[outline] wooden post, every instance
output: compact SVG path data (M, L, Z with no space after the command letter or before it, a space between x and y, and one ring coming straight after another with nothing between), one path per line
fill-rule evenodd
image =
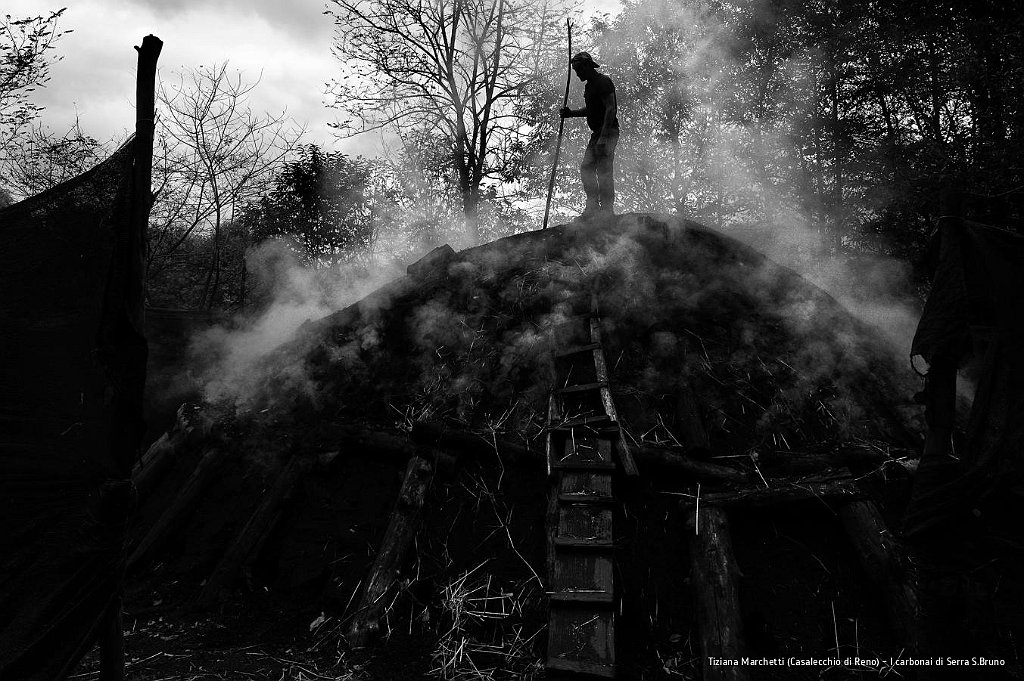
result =
M349 643L354 647L363 647L380 631L381 610L388 604L386 600L397 578L405 556L413 543L419 524L419 516L426 499L426 493L434 471L434 466L424 458L414 457L408 463L403 484L378 553L365 582L357 611L348 632Z
M141 238L144 245L152 199L151 183L155 119L155 82L157 63L163 44L159 38L153 35L148 35L143 38L141 47L135 46L138 56L136 104L136 139L134 177L135 197L132 217L135 234Z
M297 484L312 466L313 460L311 456L293 454L278 476L276 481L230 546L207 581L196 603L197 607L204 608L214 605L221 595L229 588L237 573L251 556L256 554L264 538L270 533L290 499Z
M100 668L99 681L125 681L125 661L124 640L122 616L122 598L116 597L109 612L104 618L101 627L99 644L100 650Z
M155 82L157 63L163 42L151 34L143 38L142 47L136 47L138 54L136 102L136 136L134 147L133 187L127 245L127 259L123 293L123 310L118 316L131 327L132 348L135 352L125 353L123 361L129 364L127 372L134 378L126 395L128 413L121 415L121 419L130 423L134 415L136 439L125 453L134 456L139 446L142 433L142 401L145 379L146 350L144 328L145 284L145 262L148 222L152 199L151 186L155 107ZM100 681L123 681L125 674L124 638L121 615L121 602L122 578L118 584L111 610L102 624L99 644L101 661Z
M737 665L711 665L711 657L737 661L744 653L744 641L739 599L739 585L737 577L740 573L733 551L726 510L716 506L702 504L695 510L694 525L697 531L690 544L692 579L703 658L703 681L747 681L746 669Z
M136 100L136 127L134 147L133 185L128 243L128 276L125 289L125 306L129 323L134 328L135 336L144 342L141 356L143 379L138 386L140 417L145 368L144 322L147 238L148 222L153 199L151 186L155 117L155 83L157 63L163 44L156 36L146 35L141 46L134 47L138 53Z

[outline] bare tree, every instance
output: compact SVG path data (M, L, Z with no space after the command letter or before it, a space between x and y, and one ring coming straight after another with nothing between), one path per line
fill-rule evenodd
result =
M348 116L338 127L346 135L392 126L405 138L412 132L437 140L446 150L467 222L475 230L482 184L487 177L509 175L515 139L523 135L527 122L516 102L536 78L537 55L550 9L537 10L525 0L381 0L372 3L360 0L330 0L328 13L334 17L337 29L333 52L342 65L343 76L328 85L336 106Z
M38 124L26 127L19 131L19 144L0 156L0 171L7 191L20 199L40 193L64 181L77 176L99 163L116 144L108 145L84 133L78 120L63 134L55 133L45 126Z
M226 62L212 67L201 67L187 74L179 73L177 83L160 85L158 123L159 148L155 162L157 197L151 219L149 254L150 277L157 276L172 263L180 247L193 235L202 234L211 239L202 297L204 307L212 306L221 283L224 228L246 204L256 199L267 186L274 173L299 142L305 130L285 115L257 114L249 107L248 98L260 81L247 82L240 72L230 73Z
M43 108L30 99L32 92L45 85L49 78L50 60L47 53L54 48L55 41L72 30L58 30L58 23L66 8L45 15L16 19L8 15L0 16L0 159L6 160L11 152L21 144L25 133Z

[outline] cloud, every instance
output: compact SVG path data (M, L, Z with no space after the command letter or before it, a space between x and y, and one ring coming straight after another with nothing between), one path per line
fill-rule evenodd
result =
M308 124L308 141L349 153L364 153L376 149L376 140L364 139L337 141L328 124L336 117L324 104L324 84L339 67L330 52L333 25L319 1L309 0L288 3L239 0L210 3L197 0L85 0L68 8L60 27L75 31L60 40L54 54L65 58L53 66L51 83L37 92L36 101L46 107L42 121L57 131L68 128L78 117L85 132L100 139L122 138L134 128L135 54L132 46L140 44L142 37L152 32L165 42L160 59L160 77L167 80L174 71L228 61L233 69L242 70L249 79L262 78L250 101L255 109L278 113L286 108L290 117ZM46 10L33 0L9 0L4 11L16 16L36 15Z
M291 34L293 40L307 42L322 42L330 37L333 24L323 15L324 5L323 0L293 0L289 2L280 2L276 0L222 0L214 4L204 0L122 0L122 4L173 21L188 15L200 18L214 14L234 17L238 23L245 25L254 20L259 20L275 27L278 31Z

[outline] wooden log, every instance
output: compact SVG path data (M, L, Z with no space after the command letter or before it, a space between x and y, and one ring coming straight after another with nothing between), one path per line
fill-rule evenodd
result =
M414 540L419 524L419 517L434 470L433 464L424 458L414 457L409 461L404 481L379 550L364 584L357 611L348 630L348 642L356 648L364 646L379 633L382 611L388 604L388 597L392 592L404 559Z
M488 457L494 457L496 444L497 454L506 463L530 463L543 461L545 454L540 451L535 451L500 438L489 440L479 435L435 422L418 421L413 424L412 437L415 441L430 445L435 445L486 461ZM750 479L746 473L729 467L698 460L674 449L649 447L635 448L632 451L638 466L671 471L687 475L699 480L741 483Z
M854 466L867 466L878 465L888 460L885 454L877 450L861 448L844 448L825 453L794 452L779 450L760 451L758 462L763 472L775 474L793 475L824 472L829 469Z
M440 447L459 454L482 459L498 457L505 463L536 462L544 455L540 451L534 452L525 447L501 438L488 438L463 430L450 427L442 423L427 421L418 421L413 424L411 436L414 441L427 445Z
M230 587L236 576L251 556L256 555L264 539L273 529L292 496L297 484L312 467L315 460L309 456L292 454L289 460L244 526L225 553L208 579L195 604L199 609L213 606Z
M712 657L727 660L738 660L744 653L744 640L739 598L739 570L733 550L728 520L724 508L702 504L693 517L696 533L690 542L691 572L703 660L703 681L746 681L746 669L740 666L712 664Z
M178 410L174 426L151 445L136 466L132 477L140 500L144 502L156 488L176 462L193 447L198 446L210 433L214 422L201 411L192 409L187 405L182 405Z
M742 483L749 480L749 475L742 471L729 467L696 459L676 450L663 448L648 447L634 448L637 461L646 469L665 470L685 475L701 481L712 481L732 483Z
M771 487L752 487L722 492L703 493L700 498L700 505L709 504L733 507L761 508L778 505L815 500L824 502L853 501L863 497L863 493L848 474L840 477L824 478L815 476L787 480L771 479ZM687 508L695 505L696 501L688 499L681 504Z
M212 448L203 455L192 474L170 504L130 555L127 566L129 570L139 567L154 549L172 532L180 527L187 519L196 506L201 495L212 481L215 472L224 458L224 450L220 448Z
M855 548L861 564L872 583L884 593L890 621L895 633L900 637L900 644L906 646L908 655L912 656L921 651L922 638L921 621L921 610L909 562L874 502L866 500L846 504L840 508L840 517L845 530Z
M317 438L320 443L328 440L336 444L342 453L349 452L364 457L378 457L399 462L405 462L415 457L423 458L435 464L440 472L451 471L456 465L456 458L429 443L410 442L410 438L394 433L369 429L363 426L347 424L330 424L324 427L322 437Z

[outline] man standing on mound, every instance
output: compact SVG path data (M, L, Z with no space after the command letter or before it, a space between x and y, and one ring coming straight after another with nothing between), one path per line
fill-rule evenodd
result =
M592 133L580 167L582 182L586 195L586 206L581 219L613 217L614 193L613 168L614 153L619 135L616 94L613 82L609 77L596 71L599 66L587 52L580 52L571 59L571 65L577 76L586 83L584 91L585 108L574 110L566 106L560 110L561 117L585 117Z

